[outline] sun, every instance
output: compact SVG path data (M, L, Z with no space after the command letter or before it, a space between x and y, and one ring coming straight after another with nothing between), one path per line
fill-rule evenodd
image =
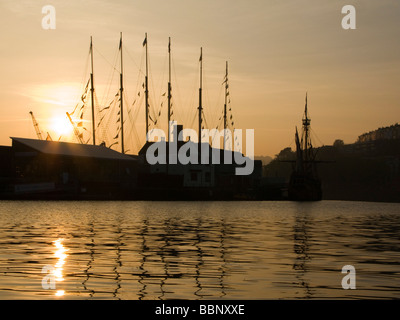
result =
M68 120L67 117L63 118L64 117L56 117L52 119L51 124L52 129L60 136L68 136L73 133L73 128L71 124Z

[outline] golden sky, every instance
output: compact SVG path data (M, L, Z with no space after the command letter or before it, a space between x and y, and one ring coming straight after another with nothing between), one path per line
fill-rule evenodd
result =
M225 61L229 62L230 99L236 128L255 130L255 154L272 156L287 146L293 147L295 125L300 126L306 91L316 145L331 145L336 138L352 144L361 133L400 122L400 4L398 0L329 1L313 0L120 0L113 1L99 0L45 0L0 0L0 63L1 69L0 88L0 145L10 145L10 136L36 138L29 111L33 111L43 131L58 139L60 122L66 121L65 112L73 110L87 82L89 73L87 66L90 36L93 36L96 93L101 107L106 106L118 89L118 48L120 31L123 35L126 105L131 106L143 81L143 39L147 31L149 43L151 105L158 111L167 87L167 52L168 36L172 39L173 61L173 97L177 119L187 127L192 125L198 102L197 97L200 47L203 47L204 77L204 110L208 124L212 126L218 122L223 106L222 84L225 71ZM144 141L144 119L143 110L136 111L133 106L132 113L136 114L135 130L130 130L126 137L140 143ZM344 15L341 10L347 3L356 7L356 30L344 30L340 24ZM42 29L42 7L49 4L56 8L56 30ZM130 141L130 153L137 152L134 142ZM88 110L86 119L88 128L90 119ZM116 130L113 122L108 130Z

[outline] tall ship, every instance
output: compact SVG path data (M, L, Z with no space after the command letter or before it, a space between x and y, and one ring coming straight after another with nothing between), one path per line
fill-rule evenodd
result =
M165 92L154 100L150 99L149 90L148 38L146 33L142 46L145 54L145 68L139 70L139 80L133 101L128 101L124 86L123 45L121 32L117 57L113 70L119 74L119 89L98 103L94 82L93 44L91 37L89 54L90 78L82 84L85 88L81 97L72 112L65 113L73 129L73 135L77 143L53 140L49 133L45 136L31 111L30 113L38 139L11 137L12 146L0 146L0 199L12 199L133 200L252 200L258 197L263 163L245 156L240 150L238 137L227 134L235 130L234 120L229 98L228 65L227 61L222 85L225 90L224 104L220 109L220 118L207 123L203 103L203 50L200 48L199 71L199 103L180 112L178 108L173 108L171 76L171 38L168 43L168 81ZM186 114L190 112L194 115L192 126L197 117L197 137L186 136L184 124L188 125ZM140 141L136 128L141 109L145 112L145 141ZM154 139L150 134L155 129L161 129L163 120L168 127L168 133ZM245 168L252 163L253 169L249 174L235 174ZM213 143L223 138L223 149ZM208 135L204 132L207 127L215 132ZM185 161L177 163L177 157L182 157ZM149 160L148 154L158 161ZM83 117L90 112L90 119ZM133 153L134 146L138 152Z
M317 170L316 152L313 147L311 139L311 128L310 126L311 120L308 113L307 99L307 95L306 93L305 104L305 109L302 121L302 131L300 136L297 127L295 132L296 154L296 159L294 163L293 171L290 177L288 189L288 196L289 200L300 201L318 201L322 199L322 193L321 182Z

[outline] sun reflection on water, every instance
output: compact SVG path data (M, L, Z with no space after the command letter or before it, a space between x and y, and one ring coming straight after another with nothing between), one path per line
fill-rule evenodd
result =
M64 296L65 295L65 291L63 290L57 290L57 293L56 291L55 296Z
M69 250L64 247L63 243L61 243L65 240L61 238L54 241L53 242L53 243L56 248L56 250L54 254L58 259L57 263L55 264L53 273L55 277L55 281L58 282L64 281L63 272L63 267L68 256L69 255L65 253ZM55 294L55 296L63 296L65 295L65 291L63 290L58 290Z

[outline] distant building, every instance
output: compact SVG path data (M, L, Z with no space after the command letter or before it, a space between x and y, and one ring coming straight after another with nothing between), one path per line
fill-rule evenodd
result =
M388 127L380 128L376 130L365 133L359 136L357 142L359 143L363 143L380 140L385 140L400 139L400 125L396 123L397 124Z

